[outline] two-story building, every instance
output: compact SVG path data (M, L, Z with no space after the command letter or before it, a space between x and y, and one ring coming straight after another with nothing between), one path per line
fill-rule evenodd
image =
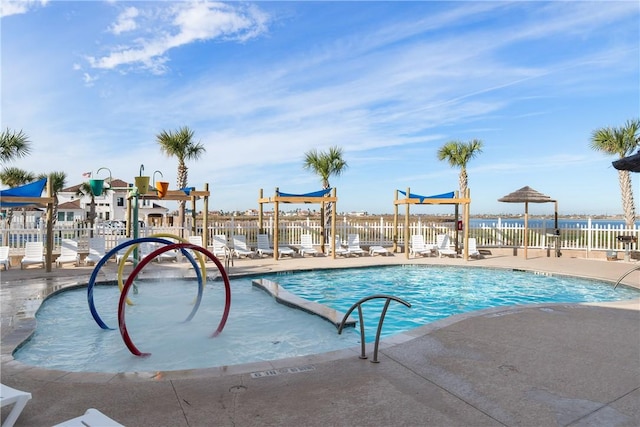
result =
M111 220L118 220L125 221L127 217L127 196L133 185L119 179L113 179L100 196L94 197L96 217L95 223ZM79 222L83 222L88 219L91 207L91 195L81 192L82 183L66 188L58 192L58 206L57 223L64 225L68 225ZM165 207L158 204L156 200L141 198L138 205L138 219L146 224L154 223L159 225L169 210Z

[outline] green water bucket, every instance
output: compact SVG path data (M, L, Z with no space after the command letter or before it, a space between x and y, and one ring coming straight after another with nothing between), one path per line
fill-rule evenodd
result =
M144 195L148 193L150 177L148 176L139 176L135 177L135 186L137 187L138 191L139 194Z
M99 196L102 194L104 181L103 179L90 179L89 181L89 185L94 196Z

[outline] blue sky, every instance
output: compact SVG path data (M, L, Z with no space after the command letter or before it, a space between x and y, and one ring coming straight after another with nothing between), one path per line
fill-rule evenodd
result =
M189 162L189 185L201 189L206 181L212 191L210 209L239 210L256 208L259 189L272 196L276 187L287 193L305 193L321 189L320 179L302 166L305 151L341 146L349 169L330 182L338 191L338 210L391 213L396 188L428 196L458 189L458 171L436 157L437 149L449 140L482 139L485 150L468 164L473 213L522 213L523 205L500 203L496 199L527 185L558 200L561 214L613 214L622 213L615 158L589 149L590 134L599 127L623 125L628 119L640 117L640 4L636 1L610 2L458 2L352 2L58 1L3 1L1 24L1 127L25 131L33 143L33 155L12 164L36 172L66 171L69 186L83 181L82 173L108 166L114 177L132 181L142 165L149 176L158 169L175 189L177 160L163 156L154 138L161 131L188 126L208 151L199 161ZM413 213L448 213L452 207L419 207ZM640 199L640 174L632 175L636 205ZM531 206L530 213L553 213L552 205Z

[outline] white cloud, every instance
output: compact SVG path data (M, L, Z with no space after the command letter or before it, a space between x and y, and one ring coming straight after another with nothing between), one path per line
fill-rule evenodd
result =
M155 31L151 36L141 36L134 39L127 44L121 44L111 49L109 54L102 56L87 56L86 58L92 68L113 69L126 65L147 69L156 74L161 74L166 71L169 50L196 42L217 39L242 42L266 32L269 16L254 5L245 6L204 1L191 1L185 3L181 2L166 11L168 19L162 14L149 14L147 18L155 22L147 22L145 31ZM117 35L137 29L137 25L134 19L141 14L137 8L129 8L118 16L118 21L110 27L110 31Z
M13 15L22 14L26 13L36 8L46 6L49 0L3 0L0 3L0 17L4 17Z
M119 15L117 21L109 28L110 32L116 35L126 32L134 30L137 28L137 24L134 18L138 17L139 13L138 9L134 7L128 7Z

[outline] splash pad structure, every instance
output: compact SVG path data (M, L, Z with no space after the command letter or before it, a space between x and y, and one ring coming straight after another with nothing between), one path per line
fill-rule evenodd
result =
M136 356L148 356L152 353L141 352L132 341L127 330L125 318L125 310L126 304L130 304L127 297L129 291L134 285L135 278L146 265L158 256L167 251L179 249L189 260L195 268L198 279L198 294L192 310L185 322L190 321L196 313L200 305L204 288L203 272L198 267L194 258L188 250L196 252L204 270L201 254L206 256L216 264L224 281L225 289L225 307L220 321L216 329L210 336L215 337L221 333L226 323L229 313L231 301L231 294L229 278L222 264L213 254L203 247L187 243L173 243L168 240L155 237L146 238L139 238L120 244L106 254L95 266L88 285L87 295L89 307L92 315L97 324L104 330L114 329L106 325L97 312L93 298L93 292L98 272L108 259L120 250L128 246L137 245L141 243L162 243L166 245L158 248L142 259L134 268L121 291L118 307L118 321L120 333L129 351ZM121 263L125 262L126 258L122 259ZM204 275L206 280L206 273Z

